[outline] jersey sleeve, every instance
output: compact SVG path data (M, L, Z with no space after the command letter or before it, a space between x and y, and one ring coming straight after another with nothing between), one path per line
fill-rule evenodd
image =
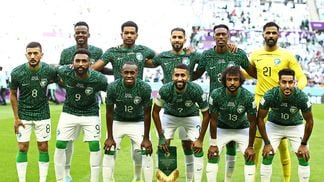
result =
M299 105L300 110L301 108L301 112L311 112L311 109L312 105L306 94L302 93L300 98L298 99Z
M200 88L199 88L197 93L196 95L197 101L196 101L198 105L200 110L203 112L208 110L208 108L207 95L205 94L204 93L202 89Z
M151 87L147 84L145 84L143 96L143 103L144 107L151 107L152 105L152 91Z
M143 46L145 49L145 56L147 59L151 59L154 58L155 54L156 55L154 51L151 49L145 46Z
M239 49L238 55L239 57L241 67L245 70L248 70L249 69L251 65L249 60L246 54L243 50Z
M254 115L256 115L257 110L256 105L256 103L253 96L249 94L248 98L247 99L247 114Z
M11 91L12 90L17 90L17 89L19 86L18 79L17 81L16 74L15 75L14 70L11 74L11 78L10 76L11 80L9 86Z
M297 81L298 81L297 86L300 89L302 89L306 87L307 83L307 78L300 65L293 54L290 54L289 57L289 69L290 67L293 71L294 70Z
M203 52L201 56L200 55L200 59L198 65L197 70L204 70L205 72L206 63L207 59L206 56L206 52Z
M102 56L101 55L101 59L104 63L106 65L111 61L113 56L112 49L111 47L110 49L106 50Z
M104 91L106 91L108 84L107 78L102 74L100 72L99 83L100 85L99 90Z
M164 86L162 86L159 91L159 93L155 101L155 104L159 106L159 107L163 107L164 103L165 105L165 100L167 96L166 95L167 91L166 93L166 87Z
M155 56L152 60L152 63L156 66L160 66L161 64L161 55L159 55Z
M114 88L115 84L113 82L111 85L110 83L107 87L106 94L106 101L105 99L106 105L113 105L115 101L115 93L114 95L115 91L115 86Z
M269 110L271 102L271 101L273 98L271 92L268 92L271 90L267 91L263 97L261 98L259 106L260 109Z
M210 95L209 100L209 109L211 113L216 113L220 110L218 108L217 95L218 95L216 90L217 90L219 89L215 89L215 91L214 89Z

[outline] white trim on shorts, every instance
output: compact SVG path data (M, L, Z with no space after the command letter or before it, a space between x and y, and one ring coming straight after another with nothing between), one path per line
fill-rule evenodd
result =
M29 142L32 131L33 128L38 142L42 142L49 141L51 138L51 123L50 119L46 119L44 120L32 120L34 121L21 120L21 121L25 126L25 128L21 126L18 129L18 134L16 134L17 141L20 142Z

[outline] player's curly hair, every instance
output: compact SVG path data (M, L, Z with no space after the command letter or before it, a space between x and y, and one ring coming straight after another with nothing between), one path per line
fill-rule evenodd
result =
M221 81L224 86L226 86L226 76L229 75L239 75L240 79L240 85L242 85L244 83L245 79L240 69L240 66L233 66L226 68L222 73L221 77Z

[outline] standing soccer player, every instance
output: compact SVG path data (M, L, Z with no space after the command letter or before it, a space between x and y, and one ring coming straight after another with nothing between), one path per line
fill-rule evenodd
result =
M88 142L90 151L91 182L95 182L99 181L100 165L101 156L100 149L100 142L101 125L99 115L99 108L97 96L99 91L105 91L107 84L107 79L103 74L89 69L90 63L90 54L88 50L80 48L76 50L74 57L73 68L67 65L63 66L58 69L58 74L66 90L66 100L63 106L63 111L60 117L57 129L56 147L54 156L56 179L58 181L63 181L65 176L66 154L65 150L69 141L74 141L79 134L81 128L84 133L84 141Z
M206 71L210 78L210 88L209 93L211 93L214 89L222 87L221 78L222 73L227 67L234 66L241 66L247 73L253 77L256 77L255 69L251 65L245 52L241 48L236 52L230 52L228 46L227 47L229 36L229 27L223 24L220 24L213 27L214 39L216 43L215 47L205 51L202 54L201 62L200 60L196 73L193 75L195 76L194 80L198 78ZM235 165L236 145L234 142L230 142L227 146L226 155L225 180L226 181L231 181Z
M183 127L187 134L191 147L193 144L194 154L194 159L193 163L194 169L190 177L194 176L194 181L201 181L203 168L203 157L202 144L209 120L208 105L207 99L201 87L197 84L189 81L190 77L189 67L184 64L178 64L173 70L172 78L173 82L166 83L159 89L159 96L154 105L152 115L159 137L159 144L164 151L168 151L168 147L170 144L171 139L173 139L176 128ZM203 117L201 124L199 116L199 109L201 110ZM161 119L159 113L162 107L165 109ZM200 126L202 125L205 130L200 131ZM192 178L188 180L188 173L186 180L192 182Z
M46 178L48 173L49 158L48 149L48 142L51 137L51 127L50 114L47 95L46 97L47 85L55 81L56 79L56 70L40 60L43 55L41 43L35 42L30 42L27 46L25 55L28 61L28 62L17 67L11 72L10 93L10 99L14 116L14 127L17 138L19 150L16 157L16 164L18 176L20 182L26 182L27 154L29 147L30 136L33 128L35 131L39 153L39 182L46 182Z
M255 174L254 155L255 155L253 147L256 129L256 107L253 96L248 90L242 87L244 81L244 77L242 74L239 66L233 66L226 69L222 74L221 79L223 86L212 91L209 99L210 107L210 130L211 136L210 145L208 153L208 161L206 169L207 181L210 182L215 182L217 178L219 157L224 146L228 143L232 141L236 142L239 149L244 154L245 162L244 169L245 181L253 182Z
M151 182L153 177L152 145L150 139L150 131L152 99L151 97L152 91L150 86L145 82L138 78L138 66L133 62L127 62L123 65L121 73L123 77L114 81L107 87L106 110L107 138L104 145L105 153L103 160L103 178L105 182L110 182L113 178L114 165L117 152L120 148L120 144L123 137L126 136L130 137L132 144L132 154L135 167L134 176L135 174L133 181L141 181L141 167L135 165L139 164L143 164L144 178L145 182Z
M290 141L292 149L295 152L298 159L298 174L300 182L305 182L309 181L310 173L310 167L308 162L310 157L308 147L308 141L313 129L313 118L311 110L311 104L306 94L299 89L295 87L295 72L291 69L287 68L279 71L279 86L276 87L266 92L260 102L258 114L258 127L265 144L263 150L263 158L261 168L261 181L270 182L272 171L272 160L282 138L286 138ZM265 125L265 119L269 111L268 121ZM303 119L306 121L304 125ZM302 116L300 113L301 110Z
M97 61L101 57L103 53L102 49L92 45L88 44L88 40L90 36L90 32L89 27L87 23L83 21L78 21L74 26L74 37L76 44L62 50L59 63L59 65L69 65L73 64L74 56L75 53L77 49L82 48L86 49L89 51L90 55L90 61L92 64ZM69 141L67 145L66 152L66 156L65 177L65 182L69 182L72 181L71 174L70 176L71 157L73 154L73 141Z
M91 65L94 70L102 70L109 62L112 64L113 72L115 80L121 78L122 78L121 70L124 63L130 61L136 63L138 67L138 72L137 77L143 80L143 75L144 65L147 60L151 59L155 56L155 52L151 49L145 46L141 45L136 45L135 43L138 36L138 27L136 23L132 21L127 21L121 25L121 37L123 41L123 44L110 48L104 52L100 60L98 60L95 64Z
M276 44L280 35L279 32L279 27L276 23L272 22L267 22L263 27L263 37L265 43L263 47L257 50L252 52L250 57L252 66L255 67L257 74L257 82L255 92L255 100L258 107L260 100L263 96L265 92L278 85L278 73L281 69L286 68L290 68L295 71L298 82L298 88L303 89L307 83L307 79L299 64L296 59L294 55L287 50L280 47ZM279 146L280 157L282 165L285 182L290 182L291 165L290 156L288 148L288 144L287 139L283 139ZM259 155L262 145L262 140L260 136L259 132L257 132L254 145L256 154L256 163L258 166L258 159Z

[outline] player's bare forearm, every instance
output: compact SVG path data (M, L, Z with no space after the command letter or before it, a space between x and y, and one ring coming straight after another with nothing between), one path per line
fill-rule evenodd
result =
M114 106L112 105L106 105L106 120L107 134L108 138L113 138L113 129L112 131L113 123L113 112Z
M192 75L193 75L192 79L193 81L196 80L202 76L205 71L206 70L200 69L198 69L194 71Z
M151 59L147 59L145 62L144 67L151 68L156 68L157 66L153 64L153 60Z
M213 112L210 114L210 135L212 139L216 139L217 135L217 114Z
M105 75L113 75L113 70L110 68L104 67L100 72Z
M91 68L94 70L99 71L103 70L105 66L105 62L103 60L99 59L99 60L95 62L95 63L91 65Z
M149 137L151 122L151 106L149 106L145 108L144 111L144 139L148 139Z
M202 124L200 132L198 139L203 142L204 141L204 137L207 129L208 128L209 120L209 110L202 112L203 119L202 120Z
M248 147L253 147L255 137L256 131L257 119L255 115L252 115L248 114L247 117L250 123L249 132L249 142Z
M303 143L307 144L307 142L312 132L313 126L314 121L313 120L312 112L303 112L305 113L301 113L303 114L303 118L304 118L306 122L305 125L304 135L302 140L302 144Z
M163 134L163 132L160 118L159 113L161 109L161 107L160 107L155 104L154 103L152 115L155 126L157 131L159 135L162 134Z
M19 119L18 112L18 103L17 94L17 90L10 90L10 98L11 106L13 111L14 117L15 120Z
M269 139L266 132L264 120L268 112L268 110L259 109L257 119L258 122L257 123L259 131L262 137L266 144L267 143L269 142Z

